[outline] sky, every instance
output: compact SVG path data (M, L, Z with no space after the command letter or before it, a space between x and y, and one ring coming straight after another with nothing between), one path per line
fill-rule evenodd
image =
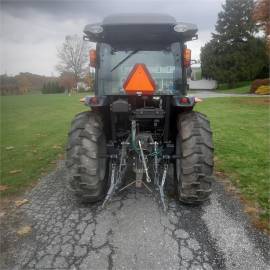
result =
M67 35L77 34L82 37L84 26L89 23L99 22L107 15L121 13L165 13L174 16L178 21L194 23L198 25L198 30L199 40L188 42L188 46L192 51L192 59L199 59L200 49L205 43L211 39L211 34L214 30L218 13L221 9L221 5L226 0L15 0L0 0L1 9L0 10L0 74L5 73L9 75L15 75L21 72L29 72L46 76L58 75L55 67L57 64L57 48L60 48Z

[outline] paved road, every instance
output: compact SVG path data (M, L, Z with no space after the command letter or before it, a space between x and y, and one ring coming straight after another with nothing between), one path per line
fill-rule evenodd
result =
M173 198L169 198L169 209L167 213L162 212L158 199L143 190L127 190L115 198L106 209L101 209L100 205L79 205L65 188L67 174L61 163L56 171L43 178L37 186L25 196L29 199L29 203L11 211L9 215L3 219L1 238L1 260L0 269L82 269L91 270L118 269L158 270L181 269L208 270L212 269L263 270L269 269L269 238L262 234L252 229L237 200L225 195L220 184L215 183L213 195L210 202L201 207L189 207L178 204ZM23 225L29 225L33 228L31 233L23 237L16 237L16 230Z
M189 90L191 91L187 93L189 94L187 95L194 96L201 98L207 98L224 97L259 97L270 97L269 95L263 95L245 94L234 94L230 93L230 94L225 93L221 93L213 91L205 90Z

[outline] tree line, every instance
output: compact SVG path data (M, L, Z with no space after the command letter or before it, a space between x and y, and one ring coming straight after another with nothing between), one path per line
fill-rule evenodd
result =
M203 76L212 78L221 83L227 83L231 88L240 81L252 80L256 78L267 78L269 74L269 65L268 61L269 47L269 6L270 0L259 0L255 2L252 0L226 0L225 4L222 6L222 10L219 14L215 28L215 33L212 33L212 38L201 50L201 63ZM264 16L267 12L268 16ZM262 30L264 34L262 36Z
M44 94L48 94L59 93L63 93L65 92L65 88L62 86L56 81L50 81L46 83L44 83L44 84L41 91L43 95Z
M27 73L21 73L15 76L9 76L5 74L0 75L0 94L3 95L21 95L26 94L29 92L36 91L40 91L43 87L43 85L51 81L55 81L58 79L55 77L43 76L26 72Z
M44 94L48 94L69 92L71 89L75 89L79 91L92 90L93 84L93 79L91 74L87 74L82 78L76 80L73 73L69 72L62 72L59 77L41 76L36 74L28 73L21 73L15 76L9 76L5 74L0 75L0 95L24 95L30 92L34 93L36 92L40 92ZM77 82L81 82L86 87L83 89L77 88Z

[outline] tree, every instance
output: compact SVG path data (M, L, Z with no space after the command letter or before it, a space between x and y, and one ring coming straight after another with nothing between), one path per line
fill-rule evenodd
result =
M62 85L61 87L58 81L49 81L45 83L44 84L42 90L42 94L49 94L64 93L65 91L65 89Z
M269 14L270 6L270 0L257 0L255 3L255 5L253 11L253 19L258 25L260 27L263 29L266 35L270 35L270 18Z
M87 73L84 78L84 83L88 86L90 90L93 90L94 85L94 81L93 74Z
M226 47L221 46L216 40L212 40L204 46L201 50L201 63L203 75L209 77L216 79L219 82L224 82L228 83L230 87L234 86L236 82L241 81L248 80L252 80L257 77L260 72L267 66L267 58L265 52L265 40L258 38L253 38L249 40L240 44Z
M20 74L16 76L16 79L18 83L19 89L20 94L26 94L31 88L31 83L29 77L27 77L24 73L20 73Z
M69 92L70 92L70 90L76 87L76 79L74 73L70 72L63 72L60 77L59 80L59 85L65 89Z
M254 33L258 30L252 18L252 14L254 6L253 0L226 0L225 5L222 5L223 11L219 12L218 17L217 23L215 27L216 33L212 34L213 38L220 42L224 42L226 44L234 44L234 43L247 41L249 38L253 37Z
M267 41L267 45L268 50L267 51L269 55L270 53L270 18L269 14L270 6L270 0L258 0L255 2L255 6L253 10L253 18L254 22L258 25L258 27L264 31Z
M57 66L57 70L61 73L66 73L64 72L73 73L74 75L75 81L78 82L79 78L83 77L87 67L87 62L88 62L87 58L86 47L84 41L76 35L72 35L74 36L67 36L62 46L58 51L59 64Z
M254 79L264 66L266 62L266 58L264 50L265 43L264 39L258 38L254 36L257 31L257 27L252 19L252 15L254 4L252 0L226 0L223 10L218 14L218 18L216 26L216 33L212 34L212 40L205 45L201 50L201 55L202 71L204 76L212 77L220 82L227 82L232 88L237 81Z
M2 74L4 75L0 75L0 94L3 95L19 95L20 93L18 84L17 80L13 77Z

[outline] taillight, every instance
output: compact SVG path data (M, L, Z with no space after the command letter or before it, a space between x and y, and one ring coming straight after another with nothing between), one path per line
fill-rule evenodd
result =
M185 97L183 97L179 99L180 104L188 104L189 102L189 98Z

